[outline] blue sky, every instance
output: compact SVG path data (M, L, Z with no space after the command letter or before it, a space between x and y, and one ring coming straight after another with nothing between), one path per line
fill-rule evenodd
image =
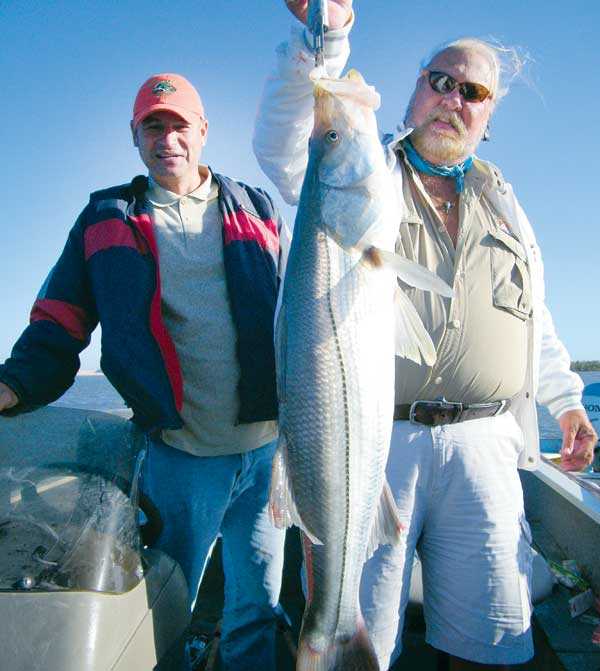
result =
M210 124L204 159L216 170L275 191L261 173L251 151L252 126L263 80L274 61L274 47L287 36L293 19L281 0L65 1L4 0L0 3L2 95L4 106L0 131L4 218L0 234L0 358L4 359L27 321L31 304L44 278L60 252L70 228L92 190L123 182L144 170L131 143L128 126L133 99L140 84L153 72L176 71L188 77L202 93ZM465 35L495 38L528 51L534 61L528 70L529 83L517 82L499 107L492 124L492 141L481 147L480 155L498 164L515 189L536 230L546 265L547 299L560 335L575 359L600 359L600 315L594 271L600 264L600 228L598 224L598 189L600 57L597 50L600 4L589 1L553 2L511 0L501 3L483 0L402 2L395 0L355 0L357 21L353 31L351 64L381 91L383 103L379 116L380 128L391 131L402 118L421 58L436 44ZM99 367L99 334L81 358L84 370ZM284 207L285 215L293 218L293 210Z

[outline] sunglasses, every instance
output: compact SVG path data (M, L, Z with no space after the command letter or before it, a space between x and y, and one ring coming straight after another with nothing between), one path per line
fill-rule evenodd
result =
M458 90L463 99L468 102L482 102L491 95L490 91L483 85L476 83L467 82L459 83L451 76L443 72L437 71L429 71L428 81L431 87L435 92L443 95L451 92L458 87Z

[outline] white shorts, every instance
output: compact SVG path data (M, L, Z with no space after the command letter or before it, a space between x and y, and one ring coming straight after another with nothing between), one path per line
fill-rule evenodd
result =
M484 664L521 664L534 656L530 626L531 608L530 592L532 555L530 530L524 516L522 490L517 468L518 455L523 448L523 435L512 414L508 412L500 416L429 428L406 421L394 422L387 476L406 528L402 543L397 546L381 546L365 565L361 587L361 607L383 671L394 662L401 652L401 638L414 555L416 548L423 567L424 613L427 628L426 639L429 644L454 656Z

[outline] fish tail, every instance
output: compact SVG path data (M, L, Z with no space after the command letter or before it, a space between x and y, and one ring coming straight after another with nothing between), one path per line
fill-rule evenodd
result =
M321 652L314 650L305 640L301 640L296 663L296 671L380 671L380 667L373 647L363 623L349 641L339 641L325 651Z
M341 671L380 671L378 660L364 624L360 625L353 639L339 646L335 669Z

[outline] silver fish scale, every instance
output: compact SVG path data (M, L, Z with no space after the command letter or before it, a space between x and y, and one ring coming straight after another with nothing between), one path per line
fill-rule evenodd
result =
M325 235L310 221L299 222L298 216L286 275L281 318L285 321L277 344L280 373L280 429L287 442L287 463L297 508L306 528L324 544L312 546L312 573L314 580L312 602L305 616L303 630L314 649L323 649L332 638L346 639L355 634L358 614L358 588L372 521L382 490L393 408L393 319L390 313L394 282L386 273L369 270ZM382 372L376 379L372 374L373 370Z

